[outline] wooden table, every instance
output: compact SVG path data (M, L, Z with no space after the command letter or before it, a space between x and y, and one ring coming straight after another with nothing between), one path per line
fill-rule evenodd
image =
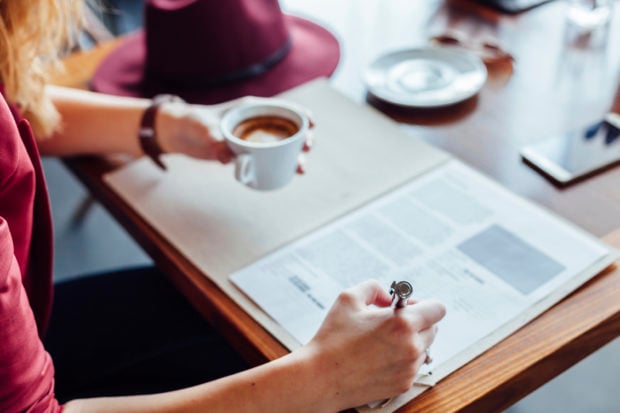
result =
M612 232L620 226L620 167L564 189L558 188L523 163L517 153L521 146L595 121L613 106L620 111L620 93L617 88L620 71L620 8L616 8L606 39L576 37L564 19L566 5L559 0L519 15L503 15L468 0L386 1L366 0L316 1L288 0L282 2L285 10L320 20L336 32L341 41L342 60L333 78L333 85L358 101L366 101L403 123L407 132L444 149L491 176L516 193L537 202L598 236L609 234L608 241L620 247L620 232ZM404 407L402 411L446 412L451 411L498 411L506 408L577 362L620 335L620 271L611 268L535 320ZM392 50L427 45L429 37L449 29L459 30L473 37L490 36L500 42L515 58L514 64L489 65L489 79L478 96L451 107L429 110L402 109L380 103L367 95L362 80L363 68L381 53ZM101 181L102 174L119 166L118 162L96 158L66 159L66 164L143 247L191 301L236 347L253 364L283 356L288 351L256 323ZM57 78L55 83L84 88L98 63L118 42L111 42L88 52L67 57L68 73Z

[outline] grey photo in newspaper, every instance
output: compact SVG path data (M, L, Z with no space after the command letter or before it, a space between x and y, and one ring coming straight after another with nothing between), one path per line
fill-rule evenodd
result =
M522 293L527 295L562 272L565 267L501 226L493 223L488 229L476 234L456 247L463 253Z

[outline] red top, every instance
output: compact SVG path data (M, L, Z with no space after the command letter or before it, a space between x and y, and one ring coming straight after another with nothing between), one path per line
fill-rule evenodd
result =
M8 413L17 412L58 412L62 410L54 396L54 368L50 357L43 347L40 337L44 331L50 314L52 291L52 232L49 202L37 147L29 123L8 106L3 94L0 98L0 411Z

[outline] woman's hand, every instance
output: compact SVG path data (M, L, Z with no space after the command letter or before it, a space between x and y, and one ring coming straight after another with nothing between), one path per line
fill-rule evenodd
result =
M436 332L435 324L445 315L445 309L440 303L429 301L414 303L400 309L389 308L391 298L376 281L369 281L348 290L340 295L315 336L306 346L275 360L233 375L192 387L164 393L136 396L112 397L74 400L64 407L67 412L95 411L106 412L126 411L155 413L196 411L223 412L297 412L301 413L334 412L389 398L408 390L412 385L418 369L426 357L425 351L432 342Z
M175 102L163 105L158 115L155 128L157 132L158 141L164 152L181 153L200 159L217 160L223 163L228 163L235 156L223 139L219 130L219 122L224 113L232 107L243 104L274 101L275 99L254 97L245 97L221 104L208 106ZM311 149L313 142L313 136L309 132L302 151L307 152ZM304 156L300 153L298 173L303 173ZM308 115L310 119L310 126L313 127L312 117Z
M445 316L445 306L435 301L418 302L401 309L390 308L391 296L375 281L369 281L341 293L316 335L301 351L311 353L316 365L318 376L330 393L324 396L333 398L335 408L342 409L392 397L411 389L418 370L425 360L426 350L434 339L437 329L435 324Z
M227 164L235 155L219 136L219 110L205 106L188 104L183 102L172 102L162 106L158 114L155 127L157 133L158 141L164 152L180 153L201 159L216 160Z

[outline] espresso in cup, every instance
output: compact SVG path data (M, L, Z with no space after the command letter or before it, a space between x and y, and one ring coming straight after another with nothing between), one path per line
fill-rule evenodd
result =
M296 173L299 155L302 151L307 134L310 127L310 122L306 112L288 103L276 100L264 99L254 103L243 104L228 110L222 117L220 124L220 129L225 140L231 150L236 154L235 165L235 177L238 181L251 188L261 190L273 190L284 186L290 182Z
M232 134L240 139L251 142L260 143L271 143L283 140L295 135L299 130L299 126L293 121L289 119L277 116L269 115L263 116L256 116L245 119L236 125L233 129Z

